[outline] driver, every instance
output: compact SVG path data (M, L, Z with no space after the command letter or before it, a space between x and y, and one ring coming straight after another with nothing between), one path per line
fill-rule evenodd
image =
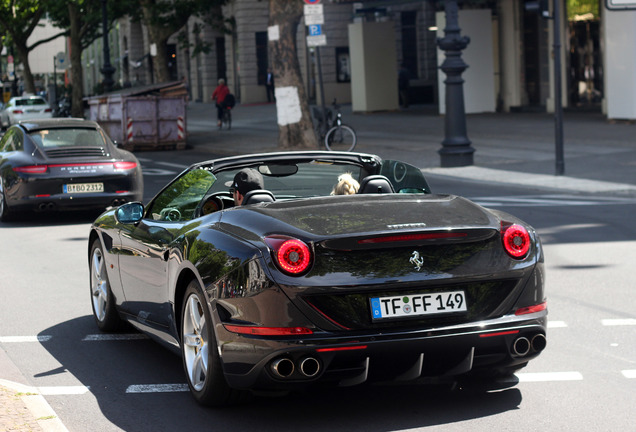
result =
M257 170L250 168L245 168L236 173L234 179L230 182L225 183L233 197L235 206L240 206L242 203L245 195L252 190L264 189L264 183L262 175Z

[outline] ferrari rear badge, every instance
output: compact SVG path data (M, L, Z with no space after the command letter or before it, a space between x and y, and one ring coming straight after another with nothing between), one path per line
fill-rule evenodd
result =
M423 264L424 264L424 260L420 256L420 255L418 251L413 251L412 255L409 261L414 265L417 271L420 271Z

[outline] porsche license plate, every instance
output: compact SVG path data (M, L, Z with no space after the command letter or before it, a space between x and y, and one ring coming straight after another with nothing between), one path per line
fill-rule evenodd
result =
M65 193L95 193L104 192L104 187L103 183L82 183L78 184L65 184L63 187Z
M374 320L391 318L405 318L445 313L467 312L467 306L464 291L452 291L448 292L443 292L424 294L414 294L399 296L370 298L372 317Z

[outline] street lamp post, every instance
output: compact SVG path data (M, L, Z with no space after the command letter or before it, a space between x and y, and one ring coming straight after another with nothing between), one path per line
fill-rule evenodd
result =
M102 4L102 21L103 43L103 51L104 63L101 72L104 76L103 83L105 93L110 92L114 84L113 75L116 69L110 64L110 52L108 36L108 29L107 6L107 0L101 0Z
M446 86L445 97L446 106L445 125L445 138L439 151L442 167L457 167L473 165L473 154L475 150L467 136L463 88L464 79L460 76L468 66L461 58L461 52L471 40L466 36L461 37L458 22L458 5L457 0L445 0L445 13L446 19L445 36L437 40L438 47L445 52L445 59L441 66L441 70L447 75L444 82Z

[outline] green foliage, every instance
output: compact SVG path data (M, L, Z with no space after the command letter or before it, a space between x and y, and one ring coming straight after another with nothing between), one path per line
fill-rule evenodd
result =
M575 15L582 15L590 13L593 14L594 18L597 19L599 18L599 0L567 0L567 12L569 20L574 20Z

